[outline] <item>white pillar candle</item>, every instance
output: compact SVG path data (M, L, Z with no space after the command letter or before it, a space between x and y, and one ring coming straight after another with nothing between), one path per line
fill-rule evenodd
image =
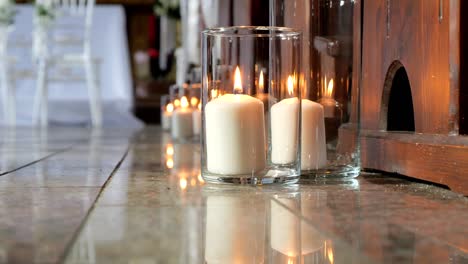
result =
M287 98L272 106L270 111L271 115L271 139L272 149L271 158L273 163L278 164L286 164L294 162L297 158L298 148L298 122L299 100L298 98Z
M198 104L198 108L194 110L193 115L193 131L195 135L200 135L201 129L201 104Z
M302 136L301 155L301 170L313 170L322 168L327 165L326 148L326 141L323 106L319 104L303 98L302 103L302 128L301 132Z
M181 97L181 107L177 109L173 112L172 117L171 134L173 139L185 139L189 137L193 136L193 110L188 107L189 106L186 97Z
M299 100L298 98L287 98L289 99L284 99L278 103L272 106L270 111L271 115L271 141L272 147L271 158L273 163L278 164L286 164L294 162L297 158L298 142L298 122ZM287 88L290 95L292 95L294 90L293 83L293 77L289 76L287 80Z
M161 123L163 130L170 130L171 124L171 120L172 114L174 107L172 103L169 103L165 108L162 113L161 118Z
M226 94L215 99L206 104L205 108L206 132L207 166L209 172L228 175L251 174L265 168L266 164L265 131L263 103L259 99L243 94ZM236 68L234 90L242 90L239 68Z

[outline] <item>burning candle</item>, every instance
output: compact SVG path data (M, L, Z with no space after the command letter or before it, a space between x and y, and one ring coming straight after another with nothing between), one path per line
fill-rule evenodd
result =
M214 173L227 175L250 174L264 169L266 165L265 138L264 106L261 100L245 94L225 94L207 103L205 107L206 131L207 167L208 171ZM243 91L239 67L235 69L234 84L234 92L242 92Z
M198 101L199 101L197 97L193 97L190 99L190 103L192 107L197 107L198 103Z
M333 77L328 83L328 86L326 83L326 77L325 79L325 84L326 86L324 87L323 96L319 101L320 104L323 105L324 109L324 116L327 118L333 118L335 114L335 109L337 106L337 101L333 99L334 83Z
M181 103L179 99L175 99L173 105L174 103L174 107L176 108L180 107Z
M189 104L187 98L183 96L180 103L181 106L174 111L172 115L172 125L171 134L174 139L185 139L193 135L193 110L189 108Z
M161 122L163 130L169 130L171 126L171 121L172 113L174 109L174 105L172 103L168 103L170 104L167 104L163 113Z
M297 97L284 99L271 107L271 135L272 149L271 158L273 163L278 164L286 164L294 162L297 158L297 152L298 122L299 100ZM287 80L287 88L290 96L293 94L294 88L293 76L289 76Z
M194 110L193 115L193 131L195 135L200 135L201 129L201 103L199 103L197 109Z

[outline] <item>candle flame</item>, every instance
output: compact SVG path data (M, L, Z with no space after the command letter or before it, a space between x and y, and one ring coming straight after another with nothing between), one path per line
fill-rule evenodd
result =
M180 106L180 100L179 99L175 99L174 102L174 107L176 107L176 108Z
M241 75L240 71L239 66L237 66L235 71L234 82L234 93L239 92L237 93L242 93L243 89L242 86Z
M167 145L166 149L166 153L167 155L172 156L174 153L174 149L172 145L170 144L168 145Z
M185 178L181 178L179 181L179 185L182 190L185 190L187 187L187 180Z
M263 71L260 71L259 82L259 92L263 93L264 91L264 80Z
M166 111L170 113L172 113L174 109L174 105L171 103L169 103L166 107Z
M327 78L325 75L325 81L323 85L323 97L328 98L333 98L333 91L335 83L333 80L333 78L330 79L327 84Z
M174 165L174 162L172 158L168 158L166 162L166 166L168 169L172 169Z
M293 95L294 89L294 81L292 76L290 76L292 75L288 76L287 82L287 86L289 95Z
M191 179L190 184L192 186L196 186L197 182L195 179Z
M181 100L180 104L182 108L187 108L189 105L188 101L186 97L187 96L183 96L181 99Z
M328 85L325 91L324 96L324 97L331 98L333 97L334 83L333 77L328 83Z
M288 259L288 262L286 263L290 264L294 264L294 263L293 259Z
M194 97L193 96L190 100L190 103L192 107L196 107L198 103L198 98Z

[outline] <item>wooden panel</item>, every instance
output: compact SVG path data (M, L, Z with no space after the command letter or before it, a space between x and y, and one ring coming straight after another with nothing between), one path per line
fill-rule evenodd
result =
M448 18L442 17L444 19L449 19L449 68L450 76L449 74L450 82L450 106L449 110L450 116L449 124L453 129L453 134L458 134L460 131L460 122L461 124L460 114L464 109L468 109L468 102L465 103L463 108L460 102L461 83L460 78L463 74L461 76L461 52L460 47L467 43L461 43L462 38L466 40L466 33L462 35L461 28L462 25L466 29L468 21L468 17L464 18L464 21L461 20L461 13L465 14L468 10L467 1L463 1L463 6L461 4L459 0L451 0L447 5L449 16ZM465 64L468 60L468 58L464 58ZM464 7L462 11L461 7Z
M361 160L363 168L373 169L400 174L415 178L433 182L439 184L445 185L455 191L468 195L468 137L457 136L429 135L401 133L379 132L375 131L363 130L361 133Z
M386 28L386 9L385 0L373 0L364 2L363 14L364 12L363 23L363 39L362 70L361 93L361 127L368 129L378 129L379 119L380 103L382 92L383 82L385 75L382 65L384 56L383 47L384 49ZM391 52L387 48L385 52Z
M451 99L450 95L449 48L449 19L444 19L439 22L439 1L409 0L374 0L364 2L363 49L363 60L361 96L361 107L362 127L368 129L380 129L380 115L383 89L388 69L394 61L400 61L406 69L411 84L415 117L416 132L427 133L449 133L455 129L455 123L448 121L453 119L454 111L449 112ZM443 5L443 10L444 17L448 17L449 5Z
M358 108L359 106L358 102L359 96L359 90L361 83L361 57L362 47L361 43L362 39L362 6L361 1L357 1L355 4L353 12L354 12L353 21L353 65L352 82L351 97L351 101L350 122L355 123L359 122L358 114L359 114Z
M468 49L467 51L468 43L468 16L466 15L468 11L468 1L461 1L459 4L459 26L455 26L451 27L451 35L456 35L458 29L460 38L459 41L455 38L451 43L453 43L455 51L457 50L456 46L458 41L459 48L458 46L459 56L453 55L453 59L455 62L458 58L460 65L460 72L456 72L456 69L453 71L455 78L457 75L460 82L459 87L460 91L459 96L459 109L460 113L459 118L459 130L461 134L468 134ZM456 6L452 9L456 10ZM460 14L465 14L462 17Z

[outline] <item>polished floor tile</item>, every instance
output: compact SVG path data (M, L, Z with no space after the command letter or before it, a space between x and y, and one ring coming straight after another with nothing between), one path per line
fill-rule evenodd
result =
M200 174L200 146L196 143L173 143L168 135L156 127L149 127L137 133L125 130L97 131L66 129L50 130L46 141L48 146L41 149L55 154L23 168L0 176L0 263L181 263L384 263L468 263L468 232L468 199L447 190L434 186L379 174L364 174L354 180L326 182L303 181L296 185L246 186L220 185L205 184ZM5 153L28 151L28 144L4 148ZM41 140L20 129L19 134L27 137L33 147ZM11 135L10 139L0 140L0 146L14 141L19 135ZM67 132L73 144L66 145ZM70 146L58 153L61 147Z

